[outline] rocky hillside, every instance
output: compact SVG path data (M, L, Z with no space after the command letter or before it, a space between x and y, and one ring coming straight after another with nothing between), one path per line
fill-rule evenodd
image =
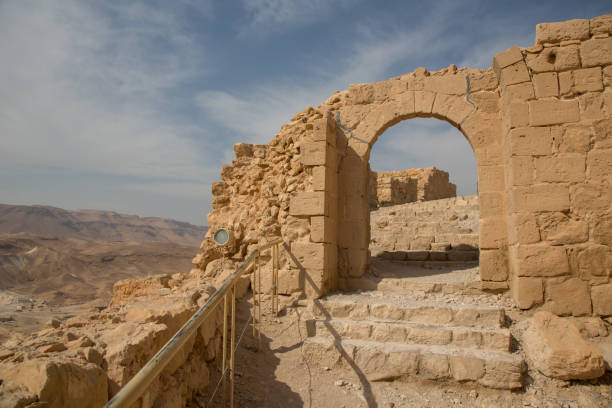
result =
M112 211L92 210L84 210L70 211L59 208L47 206L29 206L0 204L0 234L8 234L25 233L35 235L68 238L91 239L113 241L166 242L192 246L199 246L208 228L168 219L121 214Z

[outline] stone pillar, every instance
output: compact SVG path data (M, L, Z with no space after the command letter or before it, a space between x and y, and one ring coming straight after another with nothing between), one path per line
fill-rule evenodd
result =
M336 233L338 189L337 178L336 135L335 122L330 115L315 121L312 135L304 139L301 149L300 161L312 172L312 191L296 193L290 200L290 215L297 216L308 216L310 223L310 237L309 242L295 242L291 244L291 251L295 265L301 272L301 286L308 298L317 298L337 288L337 258L338 254Z

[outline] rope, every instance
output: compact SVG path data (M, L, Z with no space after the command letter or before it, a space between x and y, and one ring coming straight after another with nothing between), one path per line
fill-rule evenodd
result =
M218 390L221 383L225 377L225 376L229 370L229 365L224 372L222 374L215 388L215 389L206 406L210 406ZM236 352L238 347L240 344L246 330L248 328L253 316L249 316L249 318L245 324L241 334L236 344L234 349L234 353Z

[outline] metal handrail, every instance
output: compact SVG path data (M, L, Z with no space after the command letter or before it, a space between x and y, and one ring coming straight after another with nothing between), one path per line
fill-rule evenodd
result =
M104 407L107 408L128 407L142 396L148 387L169 363L176 354L199 328L221 302L225 300L227 295L234 287L239 278L243 275L254 260L259 256L262 251L284 242L279 238L255 249L242 264L221 286L208 300L177 332Z

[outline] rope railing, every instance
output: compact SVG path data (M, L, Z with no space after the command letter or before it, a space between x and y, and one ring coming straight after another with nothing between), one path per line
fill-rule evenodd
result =
M235 311L236 307L235 286L241 276L248 271L251 264L255 262L253 285L253 333L257 341L258 349L261 349L261 335L260 331L261 315L261 276L260 255L264 251L272 247L272 287L273 291L272 304L272 313L278 313L278 290L279 244L283 242L280 238L257 247L247 258L208 300L140 370L105 406L105 408L126 408L139 399L177 353L222 302L224 307L222 366L222 374L224 402L222 406L226 406L227 384L225 376L229 372L230 386L230 407L234 407L234 376L235 354ZM231 309L229 360L227 351L228 327L228 315ZM257 286L257 300L255 296Z

